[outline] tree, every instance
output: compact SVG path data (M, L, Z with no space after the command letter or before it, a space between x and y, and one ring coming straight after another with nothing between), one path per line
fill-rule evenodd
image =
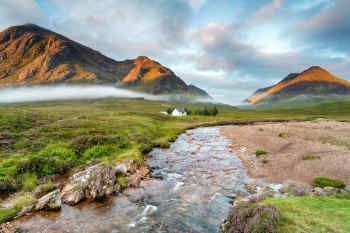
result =
M212 115L214 116L218 115L219 112L216 106L215 105L212 111Z
M171 113L172 115L172 113L174 109L175 108L171 108L169 107L166 112L170 115Z
M206 116L210 115L210 113L207 108L205 105L203 114Z

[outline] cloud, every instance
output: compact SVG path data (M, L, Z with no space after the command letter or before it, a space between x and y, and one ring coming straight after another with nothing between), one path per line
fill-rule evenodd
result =
M274 0L268 4L265 5L259 9L251 19L249 19L248 26L253 27L261 24L264 23L274 16L275 16L277 10L282 6L283 0Z
M339 50L350 50L350 44L348 43L350 39L350 16L349 12L350 6L350 1L346 0L337 0L330 6L301 22L296 25L293 32L301 34L303 38L308 40L322 48L331 48Z
M5 1L1 1L0 12L0 31L10 26L13 26L19 24L24 24L30 22L39 22L43 19L44 15L39 6L35 0L13 0L9 1L3 0Z
M118 59L132 58L142 55L153 57L160 57L166 51L181 46L184 42L187 27L193 14L193 11L189 2L182 0L176 0L172 1L160 0L149 1L143 0L115 0L95 1L77 0L73 1L63 0L51 0L53 4L61 14L55 18L55 23L54 27L73 39L81 42L91 47L99 48L104 53Z

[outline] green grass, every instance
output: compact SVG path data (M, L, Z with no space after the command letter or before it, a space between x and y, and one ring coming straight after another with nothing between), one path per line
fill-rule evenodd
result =
M16 208L0 208L0 223L2 223L12 220L17 214L20 210Z
M23 178L23 183L22 188L23 190L28 192L33 190L39 183L39 181L36 175L34 174L26 173L22 176Z
M283 138L284 137L288 136L287 135L287 133L282 131L282 132L279 133L278 136Z
M20 210L24 207L35 204L37 201L38 200L34 198L31 193L25 193L25 194L19 197L15 200L14 205L15 208Z
M40 186L40 191L43 192L48 192L54 189L54 183L53 185L52 181L50 181Z
M320 187L322 188L329 187L333 187L343 189L346 187L346 184L342 181L338 179L333 179L325 177L317 177L315 178L314 178L313 182L316 187Z
M317 160L321 159L321 157L317 155L311 154L306 154L308 155L304 155L302 159L305 160Z
M282 232L311 232L315 233L328 232L333 232L346 233L350 231L350 200L342 199L303 196L305 197L272 198L263 201L263 204L271 204L277 207L281 212L283 219L281 224Z
M257 155L255 156L259 156L268 154L269 153L263 150L256 150L255 154Z
M164 115L160 113L170 107L182 107L192 110L201 109L205 106L212 109L214 104L185 104L177 102L173 103L140 99L123 99L107 98L95 100L76 100L7 104L0 104L0 176L0 192L7 192L22 189L30 190L37 182L33 177L36 176L38 181L45 177L57 174L63 174L75 167L83 165L92 160L114 162L130 159L136 159L141 163L145 160L144 154L155 146L168 148L178 135L186 129L202 126L241 124L257 121L304 120L309 120L323 117L345 120L350 120L350 102L341 102L304 109L272 110L257 111L253 110L239 110L227 105L216 105L220 114L216 116L203 116L173 117ZM32 178L26 178L24 174L32 174Z

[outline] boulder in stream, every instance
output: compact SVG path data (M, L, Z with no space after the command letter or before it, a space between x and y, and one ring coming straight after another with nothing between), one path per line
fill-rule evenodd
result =
M104 197L107 191L111 190L113 188L116 181L116 169L111 166L107 163L100 163L75 174L70 177L68 183L64 187L62 191L62 199L63 203L72 205L76 204L82 200L86 198L95 199L100 199Z
M39 199L35 207L36 210L43 210L41 209L50 210L56 210L61 208L61 196L60 191L59 189L55 189L57 190L53 191Z

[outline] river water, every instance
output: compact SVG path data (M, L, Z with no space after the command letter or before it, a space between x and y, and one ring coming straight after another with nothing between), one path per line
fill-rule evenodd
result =
M40 212L17 220L13 223L24 232L73 233L120 233L157 232L161 233L200 232L214 233L219 232L219 226L228 213L231 204L232 198L238 191L245 192L244 186L248 181L245 168L235 153L229 147L230 141L220 134L220 127L191 129L180 136L172 145L170 149L154 149L150 154L148 162L152 170L152 179L143 181L140 188L127 190L121 195L109 198L102 202L86 202L74 207L63 205L62 210L58 212Z

